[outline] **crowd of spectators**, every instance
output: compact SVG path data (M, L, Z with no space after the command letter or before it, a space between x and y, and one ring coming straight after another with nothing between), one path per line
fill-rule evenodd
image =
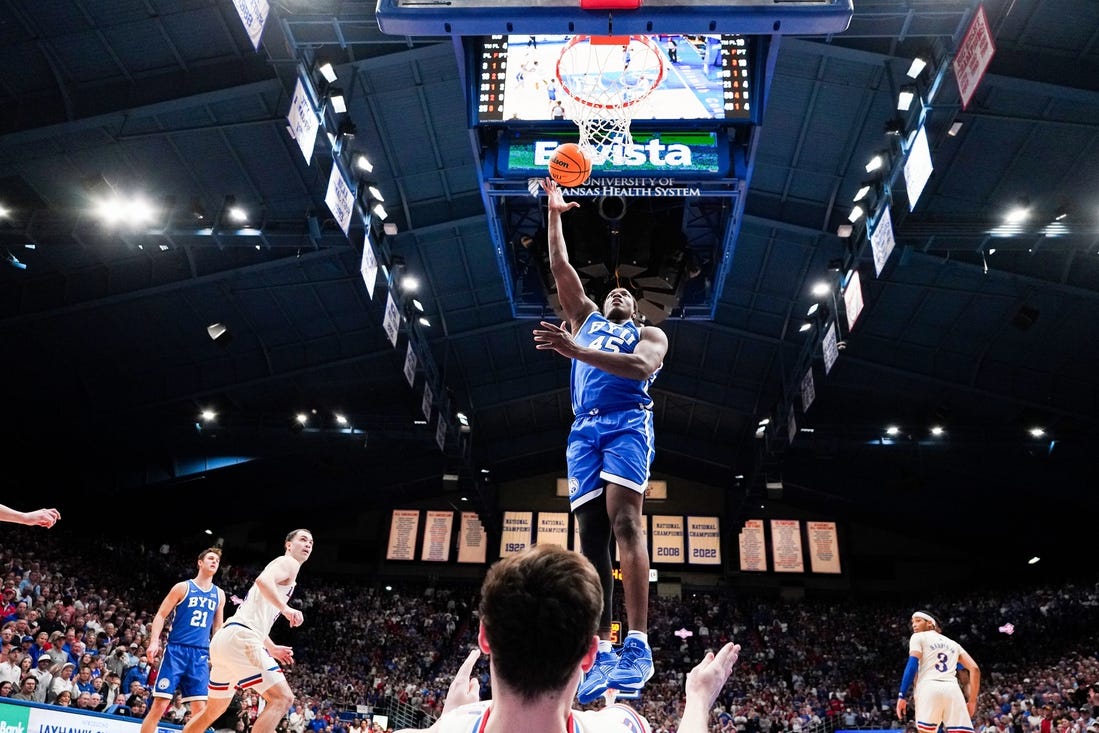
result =
M686 673L706 651L730 639L742 644L741 661L714 708L712 733L825 733L834 729L904 727L892 712L906 656L912 602L830 598L793 601L712 591L651 598L650 636L658 671L634 704L651 721L655 733L675 733ZM144 654L151 620L166 588L193 571L193 548L148 547L119 540L92 553L72 552L64 530L39 531L5 527L0 549L0 697L142 718L155 671ZM404 584L398 588L315 574L303 577L293 601L306 613L307 625L293 631L276 624L272 637L295 646L296 665L286 671L299 698L279 729L284 733L384 733L371 713L383 713L399 725L426 726L438 715L454 671L476 641L478 588L467 583ZM1099 590L1089 582L918 600L945 618L944 633L961 642L983 668L975 730L979 733L1099 733ZM215 727L220 732L247 733L258 711L259 696L244 691ZM244 594L259 569L224 562L216 580L230 598ZM176 695L163 721L182 725L190 713ZM491 688L484 658L476 670L486 696Z

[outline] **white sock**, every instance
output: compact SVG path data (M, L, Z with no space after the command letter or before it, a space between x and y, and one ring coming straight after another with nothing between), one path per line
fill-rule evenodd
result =
M598 652L605 653L612 652L613 648L612 643L608 640L600 640L598 643Z
M634 637L639 639L647 644L648 642L648 636L646 632L632 630L628 632L628 637Z

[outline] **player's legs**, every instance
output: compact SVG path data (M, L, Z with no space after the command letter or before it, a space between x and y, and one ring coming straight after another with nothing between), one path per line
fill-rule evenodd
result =
M598 632L601 639L610 640L613 605L613 585L611 544L612 532L606 504L606 497L603 495L582 505L575 510L574 515L579 527L581 552L596 568L603 591L603 608Z
M155 733L158 724L161 720L167 708L171 701L170 697L162 697L154 695L148 710L141 722L140 733Z
M634 490L611 483L606 486L606 505L608 518L620 553L626 612L629 631L647 632L649 569L650 565L642 516L643 495Z
M266 704L255 720L251 729L253 733L274 733L276 727L280 720L286 716L293 702L293 694L284 677L270 687L260 693L266 702Z

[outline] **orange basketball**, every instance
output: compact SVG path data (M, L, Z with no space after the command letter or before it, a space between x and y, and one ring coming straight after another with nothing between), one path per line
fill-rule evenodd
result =
M592 163L590 157L575 143L563 143L556 148L551 155L548 167L549 175L560 185L564 187L573 187L583 185L588 179L592 170Z

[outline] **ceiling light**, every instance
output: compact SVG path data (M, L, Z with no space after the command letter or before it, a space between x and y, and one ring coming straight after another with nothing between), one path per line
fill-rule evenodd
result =
M963 126L963 123L959 121L955 121L950 127L946 133L950 136L956 136L960 131Z
M318 71L327 82L330 83L337 81L337 75L333 66L330 62L322 63L318 68Z
M217 413L211 409L208 408L203 410L200 414L203 421L208 422L212 421L217 417Z
M1029 216L1030 211L1028 204L1021 201L1006 213L1004 219L1005 223L1010 224L1017 224L1026 220Z
M419 324L424 327L430 327L431 325L430 321L425 317L421 316L418 320Z
M1065 207L1059 207L1056 211L1054 217L1054 221L1060 221L1067 217L1068 211Z
M368 186L368 191L374 200L380 202L384 201L384 197L378 188L373 185Z
M844 238L850 237L853 233L853 227L849 224L842 224L837 227L837 236Z
M10 212L8 208L1 204L0 205L0 218L5 218L9 216Z
M355 159L355 164L357 168L366 172L371 172L374 170L374 166L370 160L363 154L358 154Z
M804 322L799 329L799 333L804 333L812 328L812 322Z
M914 57L906 74L910 78L916 79L927 65L927 61L920 57Z
M915 97L915 88L906 86L901 89L898 96L897 109L901 111L908 111Z
M373 213L378 216L379 219L384 220L388 218L388 215L382 203L377 203L372 209Z
M828 283L822 281L815 284L811 290L811 294L816 297L822 297L829 294L831 292L831 288Z
M758 423L759 426L765 426L769 424L771 419L767 418L762 418Z
M335 418L336 422L341 425L347 425L348 421L346 417L342 414L336 413Z
M867 184L862 184L853 198L853 202L859 202L868 195L871 189L871 185Z
M812 317L819 309L819 303L813 303L809 308L806 315Z
M221 338L225 337L229 330L225 324L219 322L215 322L206 327L207 332L210 339L216 341Z
M987 254L989 255L993 255L995 254L997 250L995 247L992 247L988 249Z
M424 312L424 308L422 303L416 299L412 299L411 301L414 308L418 311L422 313Z
M944 428L940 426L936 425L931 427L930 431L932 435L937 437L941 436L944 432Z
M1032 556L1028 561L1029 566L1030 565L1034 565L1041 561L1039 556Z
M1037 438L1043 437L1045 434L1044 428L1036 426L1029 429L1029 433L1032 437Z
M333 111L338 114L346 113L347 109L346 102L342 89L338 88L329 89L328 98L332 105Z
M401 290L407 292L415 292L419 286L419 281L415 276L405 275L400 281Z
M852 209L848 216L848 220L853 223L857 221L862 218L865 212L861 206L856 205Z
M890 436L894 436L898 435L900 431L899 426L891 425L886 428L886 434Z
M306 413L298 413L295 417L296 422L300 424L300 425L304 425L308 423L309 418Z
M169 250L169 246L165 244L160 244L158 248L159 248L160 251L164 252Z
M884 157L880 154L875 154L868 162L865 166L865 170L869 173L879 169L884 165Z

